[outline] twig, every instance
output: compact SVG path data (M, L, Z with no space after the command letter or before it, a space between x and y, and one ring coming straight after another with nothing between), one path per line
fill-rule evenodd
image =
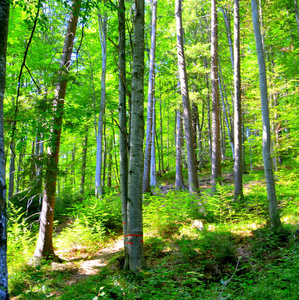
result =
M220 300L224 290L230 281L231 281L237 270L240 262L240 258L238 258L238 261L235 269L233 274L232 275L229 279L229 280L226 281L221 292L220 293L217 299L218 300Z

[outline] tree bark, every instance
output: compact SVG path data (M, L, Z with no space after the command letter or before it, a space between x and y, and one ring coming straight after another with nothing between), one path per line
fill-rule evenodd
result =
M147 120L146 137L146 141L144 161L143 182L143 193L147 193L150 192L150 183L151 173L150 168L151 170L152 147L154 147L155 139L153 141L153 131L154 123L153 123L155 107L154 106L155 100L154 102L155 96L155 62L156 40L156 36L157 14L157 0L152 0L152 19L151 42L149 62L149 72L148 95Z
M260 25L258 9L257 0L251 0L252 12L252 16L256 45L258 62L259 72L259 77L261 100L262 115L263 131L263 155L264 167L269 205L270 224L272 228L276 228L281 226L281 223L279 215L275 189L275 185L272 166L272 161L270 153L271 138L270 129L268 98L267 86L266 71L264 54L261 34L260 29Z
M152 136L151 140L152 140L151 150L151 154L150 173L150 184L151 188L154 188L155 187L157 183L156 166L156 149L155 145L156 135L156 115L155 106L156 100L154 96L153 100L153 104L152 119Z
M141 269L144 265L143 242L142 206L143 150L144 126L144 38L144 0L135 0L135 7L134 37L133 41L134 49L133 54L132 77L131 119L130 134L130 149L129 164L128 187L127 212L127 233L125 237L125 243L127 254L124 267L128 267L131 271L135 272Z
M239 0L234 0L234 63L235 61L234 70L234 142L235 152L234 159L235 190L234 195L235 200L242 199L243 197L243 191L242 176L243 172L242 167L242 121L241 98L241 84L240 61L240 30L239 7Z
M183 128L182 117L181 113L179 109L177 109L176 114L176 171L175 184L175 188L178 190L185 189L185 188L182 171L182 157L183 137Z
M49 149L46 167L45 182L45 186L42 204L42 209L40 217L40 225L37 245L35 250L34 257L38 260L42 258L53 259L55 256L52 239L54 214L56 183L58 172L58 166L60 142L62 124L64 103L68 79L69 69L71 62L71 58L73 46L81 3L81 0L76 0L73 2L72 11L68 24L64 43L63 52L60 64L60 73L58 79L58 85L56 86L55 95L53 102L53 120L49 142Z
M102 160L103 126L105 110L106 100L106 81L107 59L107 13L108 12L104 11L103 15L98 14L99 30L101 43L102 55L102 63L101 86L101 99L99 117L98 123L97 146L96 166L95 185L95 192L96 196L101 196L103 191L102 190L101 178L102 170Z
M119 121L120 129L119 138L120 160L120 178L121 196L122 210L123 230L124 238L127 234L127 206L128 184L128 146L127 133L126 100L126 51L125 44L126 46L125 17L125 7L124 0L119 0L118 20L119 40L119 55L118 59L119 71ZM125 260L128 264L129 259L125 242L126 238L124 239Z
M9 11L9 1L4 0L0 0L0 69L0 299L7 300L9 299L8 288L7 256L7 219L6 196L5 162L4 135L3 110L3 106L5 87L6 65L7 37L8 33Z
M194 138L192 124L192 117L189 96L188 83L184 50L183 32L182 19L182 0L176 0L175 3L176 31L177 29L177 45L178 65L180 77L180 84L182 97L183 109L184 122L187 152L188 169L189 189L190 193L199 193L199 187L197 171L196 162L196 158L194 146Z
M212 171L212 193L216 193L216 186L217 182L220 183L221 171L220 156L221 152L220 145L220 134L219 103L218 80L218 27L217 4L217 0L212 0L211 3L212 4L211 11L211 77L212 99L212 159L211 163Z
M83 143L82 156L82 165L81 170L82 168L81 179L80 190L81 194L84 194L85 190L85 186L86 168L87 157L88 141L88 128L86 125L85 130L85 135Z

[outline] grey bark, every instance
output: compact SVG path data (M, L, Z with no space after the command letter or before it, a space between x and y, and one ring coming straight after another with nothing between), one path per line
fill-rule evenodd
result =
M221 173L220 156L221 152L220 145L220 125L219 114L220 116L219 107L219 102L218 79L218 27L217 4L217 0L211 0L211 7L211 79L212 101L212 158L211 162L212 174L212 193L216 193L216 186L217 182L220 182Z
M240 29L239 6L239 0L234 0L234 63L235 61L234 70L234 142L235 152L234 159L235 190L234 195L235 200L242 199L243 197L243 191L242 176L243 172L242 167L243 163L242 162L242 121L241 98L241 83L240 60Z
M150 192L150 185L151 171L150 173L151 166L152 150L155 146L155 139L153 139L153 133L154 121L153 123L155 108L154 104L155 94L155 61L156 39L157 12L157 0L152 0L152 19L151 38L151 42L149 62L149 72L148 95L147 120L146 136L146 140L144 160L143 183L143 193L147 193Z
M157 183L156 168L156 149L155 145L156 135L156 115L155 106L156 100L154 96L153 100L152 121L152 136L151 140L152 140L151 150L151 154L150 173L150 185L153 189L155 187Z
M129 164L128 187L127 212L127 233L125 237L125 243L127 254L124 267L128 267L131 271L135 272L141 269L144 265L143 242L142 207L142 192L143 158L144 119L144 33L144 0L135 0L135 7L134 35L133 42L134 49L133 53L132 76L131 120L130 133L130 149Z
M85 130L85 135L83 143L82 156L82 165L81 169L82 169L81 177L80 190L81 194L84 194L85 190L85 186L86 168L87 157L88 141L88 128L86 125Z
M77 25L79 12L81 4L81 0L74 0L72 7L72 12L69 19L65 38L62 57L60 63L60 72L53 102L53 120L50 134L48 155L46 164L45 185L44 193L42 203L42 209L40 217L40 225L37 245L35 250L34 257L38 260L42 258L55 258L52 239L55 201L56 183L58 172L58 166L60 142L62 124L64 103L70 65L73 46Z
M5 87L6 65L7 37L8 32L9 12L9 2L5 0L0 0L0 69L0 299L7 300L9 299L8 288L7 256L7 220L6 197L5 163L4 134L3 111L3 106Z
M185 133L187 152L188 169L189 189L190 193L199 193L199 187L197 171L196 162L196 158L194 146L194 138L192 124L192 117L189 96L188 83L184 50L183 32L182 19L182 0L176 0L175 3L176 30L177 32L177 46L178 64L180 79L181 94L182 96L183 110Z
M270 153L271 138L270 129L269 111L268 100L267 84L266 73L265 60L261 35L257 0L251 0L252 12L252 17L255 37L256 43L257 53L259 72L259 77L261 100L262 115L263 133L263 155L264 167L269 207L270 223L271 227L276 228L281 226L281 223L278 210L275 187L275 183L273 174L272 161Z
M124 242L125 244L127 232L127 206L128 184L128 158L127 133L126 100L126 73L125 42L126 37L125 26L125 7L124 0L119 0L118 22L119 38L119 55L118 59L119 71L119 123L120 129L119 138L120 160L120 180L121 192L122 214L123 226ZM128 257L126 245L124 244L125 255L125 260L128 262L129 257Z
M182 158L183 138L183 126L182 117L183 117L179 109L177 109L176 114L176 171L175 184L175 188L178 190L185 189L182 172Z
M15 157L16 159L15 150L15 144L13 140L10 146L10 160L9 177L9 184L8 199L9 199L13 196L14 192L14 188L15 172Z
M104 118L106 101L106 81L107 59L107 13L105 10L102 15L98 14L99 30L101 43L102 55L102 62L101 85L101 99L99 117L98 121L97 142L96 170L95 179L95 192L96 196L101 196L103 191L102 190L101 178L102 172L102 159L103 127Z

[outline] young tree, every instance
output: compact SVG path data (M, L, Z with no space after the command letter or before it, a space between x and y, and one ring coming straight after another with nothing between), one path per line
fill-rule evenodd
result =
M176 112L176 171L175 184L175 188L178 190L185 189L182 172L182 157L183 137L182 115L180 109L177 109Z
M101 196L103 191L102 190L103 188L101 182L102 166L103 130L103 126L105 110L106 100L106 82L107 60L107 13L105 8L104 13L99 13L98 15L99 29L101 45L102 53L102 63L101 86L101 99L99 117L98 123L97 142L97 152L96 165L95 186L95 191L97 196Z
M194 144L194 138L192 124L192 117L189 96L188 83L184 50L183 30L182 21L182 0L175 0L175 16L176 20L177 42L177 47L178 63L180 78L180 84L182 97L183 109L184 122L187 152L188 169L189 189L190 193L199 193L199 185L197 173L197 168L195 151Z
M261 34L258 7L257 0L251 0L252 13L252 17L255 37L258 62L259 70L259 79L261 99L262 116L263 130L263 158L266 183L269 206L270 221L271 227L276 228L281 226L276 197L274 175L273 177L272 159L270 153L271 140L269 115L268 96L267 85L266 70L264 53Z
M123 230L124 236L128 235L127 234L127 205L128 183L128 151L127 128L126 105L126 60L125 53L126 55L125 41L126 37L125 24L125 7L124 0L119 0L118 20L119 40L119 55L118 59L119 71L119 124L120 128L119 137L120 161L120 175L121 197L122 208ZM127 256L126 249L126 245L124 245L125 253L125 257Z
M234 149L235 153L234 158L235 189L235 195L234 193L235 200L242 199L243 195L242 172L243 174L242 165L242 121L241 98L241 85L240 62L240 30L239 7L239 0L234 0Z
M9 299L8 288L7 258L7 221L6 198L5 164L4 135L3 110L3 105L5 88L6 66L7 35L8 33L9 11L9 0L0 0L0 41L1 39L0 48L0 299L7 300Z
M144 0L136 0L135 5L134 35L133 44L132 86L131 107L130 145L128 181L127 216L127 233L125 237L125 243L127 254L125 258L125 268L129 268L134 273L144 266L143 241L142 206L142 184L143 162L143 149L144 127L144 40Z
M68 79L69 69L71 62L71 58L74 40L76 32L79 13L81 5L81 0L74 0L72 7L72 11L68 23L64 44L62 57L60 63L60 70L58 78L58 83L56 87L54 100L53 101L53 115L52 126L50 134L49 145L46 167L45 182L45 186L42 203L42 209L40 217L40 225L37 245L35 251L34 256L38 261L42 258L53 259L55 256L52 239L54 214L56 183L58 172L58 164L60 143L64 103Z
M212 0L211 3L212 4L211 9L211 77L212 99L212 158L211 162L212 168L212 193L216 193L216 185L220 180L221 175L220 152L220 121L219 114L220 116L219 105L218 78L218 23L217 4L217 0Z
M155 63L156 41L156 36L157 14L157 0L152 0L152 20L151 43L149 65L149 72L148 95L147 122L146 135L146 140L144 161L143 182L143 193L147 193L150 192L150 179L151 159L152 155L155 150L154 127L155 127L154 120L155 104L154 106L155 100Z

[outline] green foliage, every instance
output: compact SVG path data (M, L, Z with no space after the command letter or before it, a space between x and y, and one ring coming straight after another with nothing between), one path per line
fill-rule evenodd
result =
M79 220L80 223L92 228L99 230L96 228L103 228L107 232L119 231L122 227L121 203L117 195L112 195L104 198L99 199L94 197L83 199L79 202L74 203L68 211L67 216Z
M199 200L197 196L191 195L187 192L177 191L170 191L166 196L161 194L161 195L152 196L144 199L144 225L147 231L158 234L160 236L166 236L174 234L182 224L187 221L190 217L195 218L199 216L198 210L199 204Z
M95 252L99 249L101 241L103 243L105 230L103 226L99 221L92 226L88 223L87 219L76 219L71 225L62 230L55 240L55 245L60 249L70 249L77 250L85 252L87 251L91 253Z

